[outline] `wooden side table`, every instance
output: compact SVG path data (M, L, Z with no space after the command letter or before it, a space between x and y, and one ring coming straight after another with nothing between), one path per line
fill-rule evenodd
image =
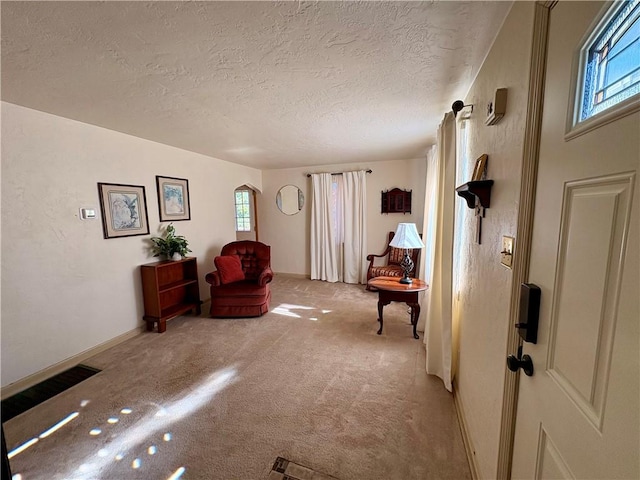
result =
M403 284L399 283L400 277L375 277L368 281L368 286L376 288L379 296L378 303L378 320L380 324L377 334L380 335L383 329L383 307L393 301L404 302L411 308L411 323L413 326L413 335L416 340L420 338L416 331L420 310L420 305L418 300L419 292L427 290L429 286L423 281L415 278L411 284Z

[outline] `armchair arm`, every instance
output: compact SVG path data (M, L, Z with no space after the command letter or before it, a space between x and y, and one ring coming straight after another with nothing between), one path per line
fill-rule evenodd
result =
M388 251L385 251L384 253L380 255L372 254L367 255L366 260L370 262L374 262L374 258L380 258L385 257L388 253Z
M220 286L221 282L220 275L218 271L214 271L209 273L208 273L205 278L206 281L213 286Z
M388 244L384 252L380 255L372 254L367 255L366 259L369 263L367 270L367 281L373 278L372 270L374 267L374 262L375 258L383 258L388 256L391 249L391 248ZM369 287L366 288L369 289Z
M374 258L379 257L379 256L374 254L371 254L367 255L366 259L369 263L368 267L368 273L372 269L374 262ZM369 273L367 274L369 275Z
M386 257L389 253L392 247L391 248L388 244L385 250L381 255L371 254L367 255L366 260L370 262L370 267L373 266L374 259L377 258L381 258Z
M273 277L273 273L271 268L269 267L265 267L265 268L261 273L257 280L258 284L258 285L263 286L272 281Z

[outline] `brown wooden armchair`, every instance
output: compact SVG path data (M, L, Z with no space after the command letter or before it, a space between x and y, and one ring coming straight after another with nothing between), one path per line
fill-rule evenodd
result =
M372 278L381 276L402 277L404 273L400 264L404 256L404 249L392 247L389 244L395 235L395 231L389 231L387 246L383 253L379 255L369 254L366 258L369 263L367 274L367 282ZM419 265L420 249L411 249L410 256L414 263L414 268L409 274L410 277L415 278L415 272ZM387 257L386 264L380 265L374 265L374 259ZM377 290L367 285L366 289L372 291Z

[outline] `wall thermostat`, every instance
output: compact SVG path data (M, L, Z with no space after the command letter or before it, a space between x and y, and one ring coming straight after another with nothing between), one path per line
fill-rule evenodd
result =
M97 216L96 210L97 209L88 207L89 208L80 208L80 219L85 220L91 219L95 219Z

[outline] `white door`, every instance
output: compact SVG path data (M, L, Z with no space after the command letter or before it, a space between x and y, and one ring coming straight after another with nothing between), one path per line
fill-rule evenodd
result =
M541 288L540 326L537 344L524 343L523 351L533 358L534 376L520 375L512 475L516 478L640 479L640 394L639 225L640 116L638 112L625 116L577 137L565 141L567 110L569 104L573 54L604 5L599 2L561 2L551 10L542 131L529 280Z

